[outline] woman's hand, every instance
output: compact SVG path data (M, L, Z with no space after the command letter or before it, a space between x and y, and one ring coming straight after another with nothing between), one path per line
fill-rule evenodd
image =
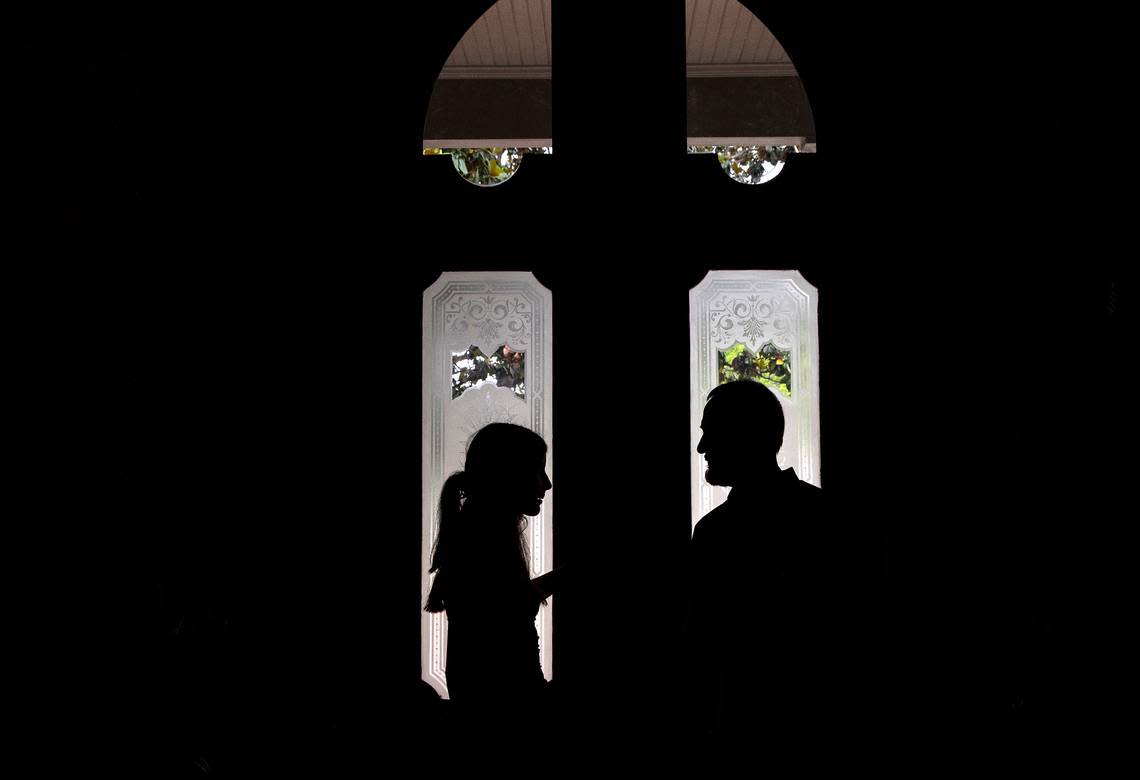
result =
M563 565L547 573L532 579L532 584L537 589L543 600L564 590L568 579L567 566Z

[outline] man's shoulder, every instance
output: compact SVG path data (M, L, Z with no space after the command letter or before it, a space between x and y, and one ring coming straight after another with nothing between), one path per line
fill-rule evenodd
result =
M722 503L704 515L696 524L693 534L693 541L697 542L710 539L720 534L731 521L733 510L727 503Z
M800 479L792 467L781 471L782 483L785 488L806 496L822 496L823 490L811 482Z

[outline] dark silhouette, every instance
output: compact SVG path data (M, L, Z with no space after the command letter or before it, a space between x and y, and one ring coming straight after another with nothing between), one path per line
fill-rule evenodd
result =
M847 593L854 593L843 551L847 544L824 500L824 491L799 479L792 468L781 471L775 459L785 432L780 400L764 386L751 380L720 385L708 395L697 450L706 456L708 483L732 487L727 501L699 520L693 535L691 555L693 577L689 625L695 730L716 759L763 755L766 766L815 767L839 747L836 738L850 701L843 689L851 657L847 633L852 614Z
M544 494L552 485L545 469L547 447L541 437L524 427L495 422L479 430L468 447L464 470L449 476L442 489L438 511L439 532L433 552L431 572L435 575L425 608L429 612L447 611L447 671L448 693L464 728L495 727L487 717L491 712L542 706L547 685L541 670L537 634L534 624L537 611L564 581L563 569L532 579L523 533L527 516L538 515Z

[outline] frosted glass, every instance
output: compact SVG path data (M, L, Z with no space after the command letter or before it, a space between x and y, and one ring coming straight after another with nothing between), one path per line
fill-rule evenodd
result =
M446 272L423 293L422 485L422 521L421 605L426 599L430 582L430 557L436 534L435 513L442 484L450 474L463 468L467 443L477 430L492 422L511 422L530 428L543 437L548 446L547 471L553 473L554 448L551 433L551 294L528 272ZM446 616L424 612L421 621L421 677L446 698ZM475 352L514 360L514 353L522 353L513 366L522 373L521 389L517 377L501 372L489 381L469 383L456 393L456 365ZM527 538L534 575L551 569L553 490L545 497L540 515L529 519ZM548 680L551 674L552 601L536 617L542 668Z
M785 417L785 437L777 459L781 468L793 467L801 479L821 486L820 475L817 290L794 270L771 271L711 271L690 293L690 368L691 498L692 524L725 500L728 488L706 484L704 457L696 452L705 400L709 391L724 379L736 378L737 373L723 369L727 358L752 378L764 380L780 399ZM738 360L743 357L767 357L750 368Z

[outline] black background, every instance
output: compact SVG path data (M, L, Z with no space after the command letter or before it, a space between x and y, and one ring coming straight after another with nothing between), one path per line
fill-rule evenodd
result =
M553 13L555 155L529 159L507 185L483 191L461 181L446 159L419 155L424 113L435 77L454 44L489 3L473 2L341 14L329 11L170 12L98 22L111 34L24 45L24 67L56 91L27 89L31 131L55 153L30 198L62 194L52 213L91 258L59 282L80 301L75 384L97 487L85 505L82 537L99 546L100 578L121 582L127 642L91 675L110 681L105 719L118 724L97 754L163 772L248 774L268 768L377 769L431 728L417 702L419 671L421 294L442 270L531 270L554 294L556 563L575 561L593 575L556 605L555 678L580 690L576 728L557 749L568 753L627 738L667 759L679 749L670 710L680 563L688 537L688 291L711 268L798 268L819 291L823 481L842 508L882 540L885 620L864 638L878 650L883 699L869 704L887 757L927 743L1038 748L1073 723L1103 716L1117 569L1101 563L1119 525L1104 486L1115 479L1115 276L1071 251L1066 229L1026 242L1024 223L1001 224L1008 181L954 178L957 157L924 136L923 86L884 66L911 49L856 12L749 2L791 55L811 100L821 153L793 157L776 181L754 188L731 183L710 157L685 155L684 3L557 4ZM1050 251L1077 263L1061 275L1045 260ZM616 664L643 646L636 669ZM519 739L542 729L520 718ZM914 749L923 761L946 751ZM79 186L56 188L64 172Z

